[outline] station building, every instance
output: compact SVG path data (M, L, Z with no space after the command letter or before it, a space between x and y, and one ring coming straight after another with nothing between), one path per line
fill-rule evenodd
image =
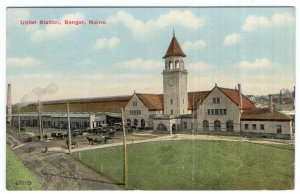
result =
M65 126L66 110L66 101L70 106L72 125L79 128L94 127L102 123L112 124L121 120L121 109L124 109L124 113L125 121L127 126L135 126L140 129L150 129L161 132L174 133L187 130L197 130L198 133L209 134L239 135L291 139L293 134L292 123L292 118L287 115L277 111L273 108L272 95L270 98L269 108L263 109L257 109L254 103L242 94L242 87L238 83L238 89L223 88L217 85L209 91L187 91L188 66L185 62L186 55L181 48L174 34L166 53L163 57L164 63L162 72L163 78L163 94L152 94L138 93L134 92L132 95L85 99L66 100L43 102L44 116L44 124L52 127ZM22 120L33 124L38 121L28 121L28 116L29 112L36 112L37 104L32 104L22 108ZM15 124L18 116L14 110L13 121Z

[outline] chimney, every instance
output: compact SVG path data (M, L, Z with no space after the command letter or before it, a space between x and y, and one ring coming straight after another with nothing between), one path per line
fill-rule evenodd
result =
M238 85L238 91L239 95L238 93L239 97L238 95L239 103L239 108L242 109L242 90L240 82Z
M270 93L269 98L269 110L272 114L273 112L273 105L272 96Z
M11 91L11 84L8 84L7 93L7 113L6 118L7 116L7 121L9 124L11 128L12 114L12 106Z

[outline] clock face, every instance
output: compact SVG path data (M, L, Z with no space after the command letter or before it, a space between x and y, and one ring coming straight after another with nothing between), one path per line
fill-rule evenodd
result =
M169 86L173 86L175 83L174 79L169 79L168 78L167 83Z

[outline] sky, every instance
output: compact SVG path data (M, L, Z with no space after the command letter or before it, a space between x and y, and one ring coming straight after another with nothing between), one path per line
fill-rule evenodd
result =
M212 8L7 8L7 18L6 79L12 86L12 97L13 103L17 103L25 99L38 98L46 100L124 95L130 95L135 91L141 93L162 93L163 88L162 79L162 73L164 66L164 56L173 35L173 28L178 41L186 55L186 68L188 72L188 91L198 91L211 90L216 84L221 87L234 88L240 82L244 94L265 95L272 93L278 93L283 88L293 89L295 85L295 9L290 7L277 7ZM30 20L34 21L47 20L61 21L62 25L21 25L19 20ZM64 25L63 20L84 20L86 25ZM100 20L106 23L102 25L89 25L88 20Z

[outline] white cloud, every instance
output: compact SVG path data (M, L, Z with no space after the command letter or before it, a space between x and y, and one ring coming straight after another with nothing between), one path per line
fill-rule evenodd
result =
M224 39L224 45L228 46L232 46L238 44L240 41L240 34L234 33L233 34L227 35Z
M160 60L146 60L141 58L137 58L135 59L134 59L118 63L117 66L128 69L133 70L142 70L140 69L146 70L159 69L160 67L161 71L164 67L164 63Z
M135 36L139 37L143 37L148 36L154 32L163 29L164 27L178 25L191 29L197 29L203 26L206 20L202 17L197 17L190 11L180 11L174 10L162 15L158 18L155 20L149 20L145 22L136 18L132 15L129 13L124 11L120 11L115 15L108 18L108 22L112 23L115 22L119 22L121 23L132 32Z
M261 59L256 59L254 62L244 61L239 62L237 65L239 67L243 70L243 69L248 70L256 70L266 68L270 68L274 66L274 64L273 64L268 60L270 59L264 58L259 58Z
M277 26L281 26L293 24L294 20L294 19L290 13L277 13L272 16L272 21L273 25Z
M24 8L8 8L7 11L7 25L20 25L20 20L25 20L29 19L30 13L28 9Z
M81 25L65 25L64 22L65 20L74 21L80 21L84 20L84 16L82 13L76 12L78 13L65 14L67 15L62 16L60 20L61 24L62 25L47 25L45 29L41 29L40 26L37 28L27 29L32 32L31 36L31 40L35 41L36 42L41 41L48 38L53 39L54 39L67 34L81 27L79 26Z
M202 40L199 40L194 42L188 41L187 41L183 44L182 48L183 46L183 50L189 50L193 49L195 50L202 49L206 47L206 43Z
M263 16L259 16L251 15L247 17L242 27L244 31L254 31L260 28L269 28L274 26L276 27L280 27L290 25L294 23L294 17L289 13L277 13L273 14L271 18L270 18Z
M258 28L267 28L272 26L270 25L272 25L270 21L267 17L263 16L259 16L251 15L247 17L243 26L243 30L246 31L253 31L257 29Z
M104 38L102 39L97 39L95 45L93 46L97 49L104 49L108 48L109 49L113 49L117 47L120 43L120 39L117 37L113 37L109 39Z
M11 66L20 67L29 67L39 65L41 64L40 60L38 60L34 58L30 57L22 58L10 57L12 58L7 58L7 65Z

